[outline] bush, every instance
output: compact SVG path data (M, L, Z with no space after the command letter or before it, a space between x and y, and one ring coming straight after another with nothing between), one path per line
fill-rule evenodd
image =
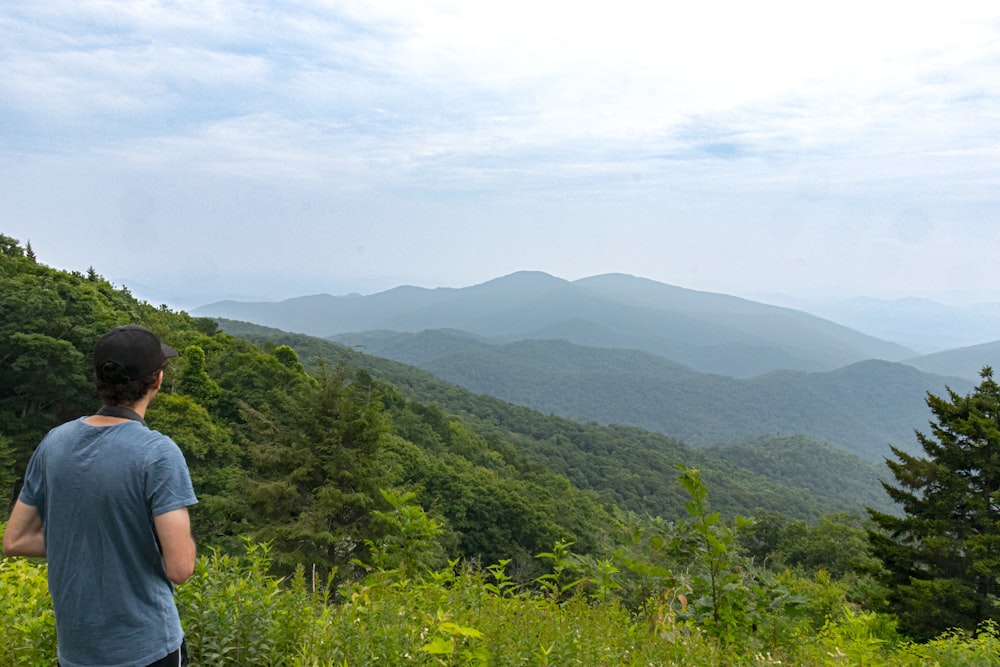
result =
M328 582L318 582L301 568L286 580L272 575L267 546L248 543L242 558L212 551L200 557L193 577L176 591L193 664L217 667L336 667L376 664L512 667L516 665L619 665L624 667L749 665L1000 666L1000 637L995 624L986 623L977 634L950 633L923 644L900 644L893 616L835 608L836 588L822 581L820 588L832 588L819 608L830 612L822 629L789 618L789 631L775 634L781 639L760 649L729 643L678 607L677 592L665 591L650 600L645 614L637 616L612 596L584 595L583 591L520 588L505 575L503 563L482 570L452 563L444 569L417 574L398 569L372 571L362 580L332 591ZM5 621L0 632L0 665L50 666L55 662L55 634L44 563L23 559L0 559L0 611ZM807 590L809 581L792 588Z
M45 563L24 559L5 559L0 559L0 618L4 619L0 627L0 665L14 665L26 667L49 667L56 663L56 643L55 622L47 586L47 569ZM0 533L4 526L0 523Z
M242 667L248 665L289 665L289 656L298 656L312 629L314 610L323 606L323 599L307 593L302 568L298 569L286 587L281 580L269 574L268 546L247 543L246 556L241 559L214 551L199 559L193 576L177 590L177 603L193 664L221 667Z

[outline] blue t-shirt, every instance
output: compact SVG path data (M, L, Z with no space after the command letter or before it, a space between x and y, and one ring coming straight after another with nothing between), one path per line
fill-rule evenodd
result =
M183 454L171 439L133 420L108 426L90 426L81 418L51 430L30 458L19 500L36 508L43 522L49 586L55 612L59 661L65 667L100 665L107 667L143 667L179 648L183 637L171 582L167 579L152 517L197 503Z

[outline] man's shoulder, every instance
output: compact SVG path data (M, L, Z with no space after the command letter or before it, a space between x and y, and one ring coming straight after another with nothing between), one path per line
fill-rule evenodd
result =
M176 442L170 437L156 430L147 428L147 439L143 446L147 462L158 461L174 461L179 465L186 465L186 458L182 450Z
M63 423L50 429L42 439L40 445L44 445L48 441L60 439L73 436L83 428L85 427L82 416L77 418Z
M159 446L170 448L179 448L176 442L169 436L157 430L146 427L149 434L150 440Z
M84 421L85 417L80 416L53 427L47 434L60 434L65 432L78 430L86 426Z

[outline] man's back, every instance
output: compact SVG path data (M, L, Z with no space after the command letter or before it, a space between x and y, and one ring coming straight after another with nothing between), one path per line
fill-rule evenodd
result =
M79 664L149 664L180 645L182 633L154 527L154 517L196 503L183 456L173 441L133 420L96 427L79 418L55 429L43 440L29 464L21 499L37 508L43 522L51 592L56 613L60 660L63 667Z

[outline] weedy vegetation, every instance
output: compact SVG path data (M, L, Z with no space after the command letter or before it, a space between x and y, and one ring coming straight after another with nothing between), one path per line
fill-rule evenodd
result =
M439 554L428 546L441 527L404 493L384 492L392 508L379 517L396 531L371 546L372 563L354 562L358 577L338 583L335 570L324 577L299 565L290 576L275 576L268 545L245 540L243 555L237 557L212 549L200 557L194 577L176 590L193 664L220 666L342 667L378 664L468 666L561 665L684 666L766 665L1000 666L1000 632L993 622L984 623L977 632L950 632L925 643L909 642L897 632L895 616L868 610L851 598L851 586L820 571L811 577L759 568L737 548L739 531L752 528L749 519L724 522L707 508L707 491L697 470L680 467L680 482L691 496L686 519L673 523L622 515L618 519L619 542L604 559L573 553L572 543L560 541L537 558L549 565L533 581L516 582L508 571L510 559L485 566L454 560L435 568ZM0 561L0 609L7 620L0 631L0 665L52 665L55 659L55 629L47 592L44 562L9 559Z

